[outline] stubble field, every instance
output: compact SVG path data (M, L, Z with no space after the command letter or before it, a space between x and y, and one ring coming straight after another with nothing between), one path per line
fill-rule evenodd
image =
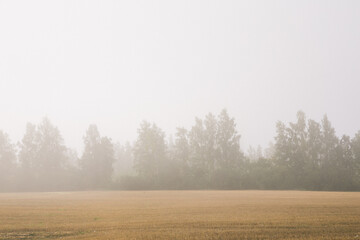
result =
M324 192L284 191L116 191L102 192L93 192L26 193L0 193L0 239L180 239L360 239L360 193Z

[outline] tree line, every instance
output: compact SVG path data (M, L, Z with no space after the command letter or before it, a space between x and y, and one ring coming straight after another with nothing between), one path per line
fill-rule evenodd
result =
M326 114L320 123L306 117L304 113L299 110L296 122L284 123L279 121L276 125L276 135L273 142L265 151L251 149L248 154L244 154L240 147L240 135L237 131L235 119L229 116L228 111L224 110L216 116L210 112L204 119L196 118L193 126L189 129L177 128L174 138L166 138L165 134L156 124L145 121L140 124L136 141L122 145L113 143L111 139L105 136L101 136L96 125L90 125L83 138L84 150L80 157L74 150L66 147L58 129L46 117L37 125L28 123L22 140L18 144L13 144L6 133L0 130L0 191L56 191L106 189L124 189L128 190L147 189L290 189L313 190L336 190L355 191L360 190L360 131L352 138L343 134L339 139Z

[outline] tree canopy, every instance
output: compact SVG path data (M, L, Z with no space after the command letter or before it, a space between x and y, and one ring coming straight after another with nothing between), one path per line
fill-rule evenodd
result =
M83 138L84 148L80 158L74 150L67 148L58 129L46 117L38 125L28 123L23 138L17 145L12 143L7 134L0 130L0 191L49 191L87 189L289 189L324 190L343 190L347 191L360 190L360 130L352 137L345 135L338 137L334 128L325 114L320 122L307 118L304 112L299 111L295 122L284 123L280 121L276 123L276 135L273 142L263 152L261 147L249 149L249 154L244 154L240 147L240 135L237 130L235 119L229 116L227 110L223 110L217 115L210 113L203 118L196 118L193 126L188 129L181 127L176 129L174 140L155 124L143 120L138 130L138 137L134 143L114 144L109 137L101 136L96 125L89 125Z

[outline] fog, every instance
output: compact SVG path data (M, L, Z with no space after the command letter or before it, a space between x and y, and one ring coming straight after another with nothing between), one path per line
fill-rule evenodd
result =
M195 117L204 118L210 112L218 116L224 108L235 121L241 150L246 155L252 155L259 144L264 150L275 143L277 121L297 122L296 113L300 110L320 124L325 113L331 121L339 141L343 134L353 137L360 128L360 47L360 1L354 1L153 1L0 1L0 130L4 131L19 151L28 121L40 127L44 118L57 128L64 141L63 145L71 149L71 155L81 157L86 149L83 139L89 126L96 126L101 135L123 149L127 141L133 146L138 139L138 129L144 120L154 123L164 134L165 143L176 137L178 127L185 127L189 132L195 123ZM126 151L114 154L132 154ZM76 166L78 157L73 157Z
M265 147L273 139L275 122L279 119L290 122L300 108L318 121L326 112L340 134L352 134L358 130L360 119L359 83L360 37L359 1L353 1L150 1L0 1L0 125L14 140L19 141L24 133L26 122L39 122L45 115L60 128L66 144L82 152L82 137L89 124L96 123L102 132L116 141L122 142L135 140L137 127L143 119L155 122L169 134L173 134L177 126L191 127L195 116L203 117L207 112L218 112L225 107L237 119L242 144L246 150L248 145Z

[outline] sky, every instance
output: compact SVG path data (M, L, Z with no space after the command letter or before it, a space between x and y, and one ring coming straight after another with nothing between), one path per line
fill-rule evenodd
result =
M249 146L261 145L265 148L275 137L275 123L279 120L286 122L295 121L297 111L302 110L311 118L319 121L326 113L339 135L346 134L353 136L360 128L360 1L290 1L237 1L221 0L161 1L133 0L129 1L87 0L48 1L0 0L0 129L8 133L14 143L22 139L27 122L39 123L43 117L48 117L59 129L67 146L82 151L82 139L89 124L97 124L101 134L112 138L114 142L135 141L137 134L137 129L143 120L154 122L169 135L175 133L176 127L192 127L195 117L203 118L209 111L217 115L224 107L236 119L238 131L241 135L241 146L245 152Z

